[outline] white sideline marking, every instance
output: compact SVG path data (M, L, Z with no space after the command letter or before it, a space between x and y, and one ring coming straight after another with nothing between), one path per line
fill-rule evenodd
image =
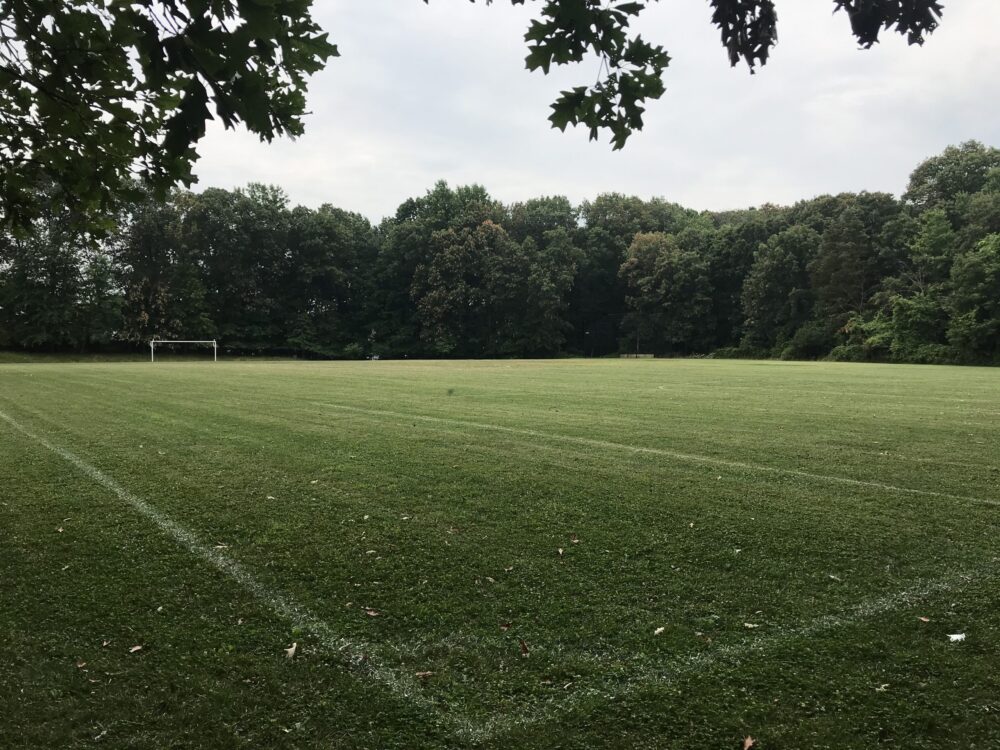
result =
M165 534L192 554L204 560L238 584L277 615L317 637L325 648L342 657L354 667L364 662L364 673L397 695L412 701L422 708L436 710L433 701L421 693L413 680L391 669L372 663L370 657L371 647L363 642L349 640L337 634L331 626L307 608L291 600L288 596L270 588L258 580L244 567L198 539L196 535L144 500L131 493L106 474L77 456L24 426L1 410L0 417L16 430L58 455L99 484L105 487L143 516L152 522Z
M687 462L799 477L825 482L872 488L898 493L955 500L1000 507L1000 500L980 498L892 485L883 483L758 464L657 448L638 446L602 440L478 422L473 421L364 408L326 402L316 402L314 405L363 414L454 425L544 439L568 442L587 446L605 448L637 453L657 455Z
M655 685L667 685L684 676L703 672L720 662L732 668L747 658L763 655L797 639L813 637L840 627L856 625L870 618L915 604L925 596L952 592L961 588L977 576L985 577L996 576L998 563L995 557L992 563L944 578L921 582L900 592L864 601L844 614L821 616L800 627L780 630L771 635L757 636L753 640L718 646L659 667L643 666L629 670L627 679L616 689L591 688L578 690L557 703L547 703L531 714L522 713L500 717L491 717L482 722L472 738L482 741L513 730L560 719L576 705L590 698L617 699Z

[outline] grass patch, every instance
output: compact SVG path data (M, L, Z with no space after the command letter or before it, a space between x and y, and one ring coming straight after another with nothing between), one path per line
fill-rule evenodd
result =
M552 362L145 363L0 365L0 413L109 479L103 484L7 421L0 421L0 514L4 529L0 654L11 667L0 674L1 733L26 747L88 746L98 736L113 746L578 747L737 747L745 733L760 738L760 747L990 746L1000 740L997 525L1000 496L1000 373L991 369L766 362L565 360ZM235 562L253 584L179 542L113 487L154 507L222 560Z

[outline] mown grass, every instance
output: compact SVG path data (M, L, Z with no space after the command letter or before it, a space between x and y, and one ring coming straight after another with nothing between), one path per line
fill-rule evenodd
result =
M575 747L737 747L750 734L760 748L993 747L1000 743L1000 554L1000 372L991 369L722 361L475 362L9 364L0 366L0 412L99 470L253 574L259 584L309 610L350 645L342 650L288 618L176 542L112 491L0 419L0 596L0 746L23 747Z

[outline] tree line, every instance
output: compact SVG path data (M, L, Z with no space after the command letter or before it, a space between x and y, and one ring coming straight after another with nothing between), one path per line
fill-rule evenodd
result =
M440 181L424 195L407 200L379 224L332 206L292 207L281 188L254 184L239 190L176 191L163 201L150 195L127 204L99 236L86 235L66 205L51 200L29 230L0 234L0 348L49 351L108 351L133 349L153 338L217 338L225 351L324 358L602 356L634 351L672 357L698 355L913 362L1000 363L1000 150L970 141L924 161L913 172L904 196L867 192L820 196L787 206L766 205L738 211L695 211L664 200L604 194L575 207L566 197L541 197L505 206L479 185L452 187Z

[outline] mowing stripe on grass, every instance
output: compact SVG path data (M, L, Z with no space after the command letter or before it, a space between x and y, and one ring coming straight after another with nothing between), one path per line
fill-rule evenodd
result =
M691 454L666 449L638 446L596 439L458 419L365 408L327 402L313 402L317 406L377 417L387 417L423 421L531 437L551 441L558 441L635 453L661 456L685 462L797 477L818 481L877 489L889 492L953 500L1000 507L1000 500L973 497L892 485L884 483L805 471L732 460L697 454Z
M73 453L53 443L43 436L24 426L7 414L0 410L0 418L20 433L58 455L99 484L103 486L154 524L165 534L189 552L205 561L239 585L278 616L313 634L327 650L344 659L348 666L357 667L364 663L364 673L396 695L412 701L422 709L437 710L433 701L421 693L414 680L392 669L373 663L370 657L372 645L339 636L329 624L308 609L291 600L288 596L270 588L258 580L241 564L223 555L217 550L201 541L197 536L143 499L129 492L111 477Z
M604 701L620 698L650 687L667 684L721 666L732 667L749 658L765 654L799 639L862 623L867 619L915 604L923 597L958 590L978 577L996 577L997 559L988 564L930 581L922 581L896 594L869 599L841 614L820 616L805 624L731 644L714 646L711 650L663 664L638 664L614 672L622 680L612 687L581 688L557 702L532 703L506 716L472 716L442 711L434 700L424 694L414 679L398 671L368 661L362 674L428 713L464 742L483 742L513 731L563 719L564 715L589 700ZM204 560L245 589L278 616L313 634L328 651L343 658L348 665L357 666L373 646L338 635L328 623L290 598L258 581L245 567L199 540L197 536L145 501L129 492L111 477L68 450L57 445L0 410L0 418L18 432L51 451L118 497L193 555ZM457 420L328 404L324 405L368 414L445 423L657 455L747 469L773 471L913 493L974 500L957 496L774 468L589 439Z

